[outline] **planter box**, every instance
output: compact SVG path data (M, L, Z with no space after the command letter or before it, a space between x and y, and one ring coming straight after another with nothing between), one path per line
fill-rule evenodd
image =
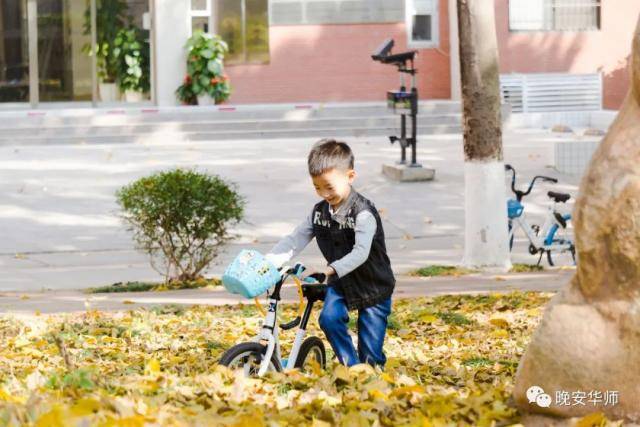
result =
M144 94L140 92L128 90L126 91L125 92L125 101L133 103L138 102L142 102L144 99Z
M214 99L207 94L205 95L198 95L197 98L198 105L203 106L211 106L216 105Z
M99 90L100 100L103 102L115 102L119 100L119 91L117 87L116 83L107 83L101 82L97 85L99 85Z

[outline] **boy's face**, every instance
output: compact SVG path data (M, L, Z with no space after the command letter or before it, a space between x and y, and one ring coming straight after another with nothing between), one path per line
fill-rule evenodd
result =
M334 208L338 206L346 199L350 192L351 185L354 180L356 175L354 169L344 170L340 170L334 168L327 171L318 176L312 176L312 180L315 188L318 195L325 200Z

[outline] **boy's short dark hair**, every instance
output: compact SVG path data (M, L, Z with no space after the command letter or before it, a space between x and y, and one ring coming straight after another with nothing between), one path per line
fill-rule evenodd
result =
M311 176L318 176L332 169L348 170L354 168L354 156L349 146L345 142L337 141L333 139L323 139L314 144L308 156L308 169Z

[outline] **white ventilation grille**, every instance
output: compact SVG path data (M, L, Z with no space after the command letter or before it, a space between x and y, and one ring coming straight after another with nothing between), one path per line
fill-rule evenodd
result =
M589 111L602 109L602 83L601 74L574 74L552 73L537 73L533 74L506 74L500 76L501 93L504 102L509 103L513 113L572 111Z

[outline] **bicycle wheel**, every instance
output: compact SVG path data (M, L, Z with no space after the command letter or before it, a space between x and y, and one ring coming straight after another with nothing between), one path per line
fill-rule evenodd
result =
M554 225L550 231L544 244L563 245L569 245L568 249L560 251L553 251L553 256L551 251L547 251L547 260L550 266L553 266L558 263L562 265L567 265L569 264L576 265L576 255L575 246L572 239L569 227L571 216L569 215L565 215L563 216L568 225L566 228L560 227L558 225ZM554 261L553 257L557 258Z
M569 252L570 256L571 254L571 259L573 263L573 265L576 265L576 252L575 247L572 243L570 247L568 250L559 253L564 253ZM551 251L547 251L547 260L550 266L554 266L555 265L553 260ZM558 254L558 251L555 251L556 254Z
M219 362L220 365L226 366L232 369L243 369L246 377L256 377L265 353L267 347L256 342L245 342L232 347L223 354ZM282 368L274 353L269 364L268 371L282 371Z
M295 362L294 367L304 371L308 369L310 363L318 363L321 368L324 369L326 364L326 354L324 344L320 338L311 336L307 338L302 344Z
M512 235L511 232L513 228L513 225L511 220L509 220L508 225L508 234L511 234L511 236L509 242L509 250L512 251L513 247L515 231L515 229L513 234Z

